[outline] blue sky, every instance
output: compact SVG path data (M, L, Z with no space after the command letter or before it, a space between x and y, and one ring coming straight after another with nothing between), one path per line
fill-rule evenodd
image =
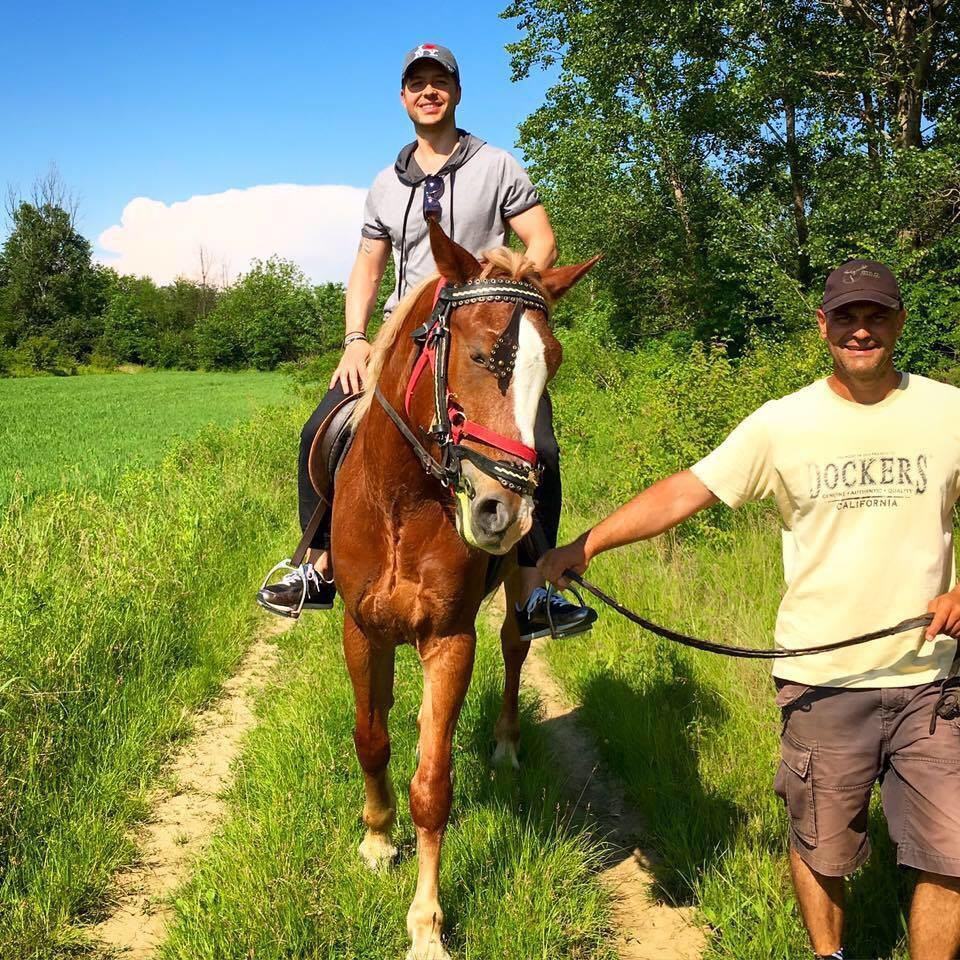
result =
M464 88L458 123L500 146L514 148L517 124L541 103L549 80L542 75L512 84L505 44L519 38L516 23L498 18L507 0L414 7L399 3L183 3L176 0L163 4L79 3L11 4L4 13L4 55L0 60L0 107L6 141L0 153L0 185L12 184L24 190L53 162L80 200L79 228L94 243L104 230L118 223L127 203L141 196L169 205L194 196L279 183L365 187L411 136L410 124L398 102L399 69L404 51L422 41L433 41L452 47L460 62Z

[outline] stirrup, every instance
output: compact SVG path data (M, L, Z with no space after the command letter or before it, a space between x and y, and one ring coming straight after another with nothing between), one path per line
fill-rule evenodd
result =
M582 595L576 587L570 585L562 591L558 591L552 583L547 583L547 601L546 610L551 639L557 639L560 635L558 634L553 620L550 601L553 596L562 594L568 591L574 594L578 602L578 605L582 608L587 606L583 599ZM576 635L587 630L578 630L573 633L564 634L564 636ZM587 629L593 626L591 623Z
M297 620L300 616L307 596L308 588L306 577L301 576L303 587L301 594L300 601L295 610L276 605L262 599L258 594L257 601L263 607L278 614ZM296 567L291 564L291 558L286 558L274 566L266 575L261 585L261 591L266 587L275 573L281 570L292 572L300 571L302 567Z

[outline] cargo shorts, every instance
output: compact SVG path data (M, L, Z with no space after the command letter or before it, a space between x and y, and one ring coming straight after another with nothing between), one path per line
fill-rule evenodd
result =
M838 877L852 873L868 859L871 850L867 830L869 800L874 783L879 782L884 813L900 865L951 877L960 877L960 718L938 718L933 735L929 726L942 689L940 681L916 686L878 689L815 688L778 679L777 703L782 709L781 761L775 780L775 791L785 801L790 820L791 845L803 860L818 874Z

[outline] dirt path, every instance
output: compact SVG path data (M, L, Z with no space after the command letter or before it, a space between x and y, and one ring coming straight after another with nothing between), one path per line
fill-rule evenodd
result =
M703 953L705 941L702 931L694 925L694 912L689 908L675 908L651 899L653 878L648 867L653 856L635 845L644 832L641 816L629 804L619 783L605 773L591 737L577 722L572 704L568 701L551 673L543 652L542 642L534 642L522 673L524 684L539 695L544 711L543 728L547 733L554 753L566 776L569 793L580 807L589 807L590 817L613 848L606 867L599 875L601 881L614 895L614 917L618 933L616 947L621 960L697 960Z
M168 770L176 789L158 789L151 801L151 818L136 835L141 856L137 865L116 878L116 903L110 916L90 932L122 960L145 960L153 956L164 935L172 912L164 900L187 877L191 866L219 824L225 805L221 795L231 780L233 762L240 752L243 737L255 722L252 706L256 694L268 681L279 654L273 639L292 626L294 622L271 617L247 651L236 673L224 683L222 696L197 718L196 731L173 760Z

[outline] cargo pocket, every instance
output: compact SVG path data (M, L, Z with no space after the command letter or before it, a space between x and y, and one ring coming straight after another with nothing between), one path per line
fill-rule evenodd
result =
M812 772L812 759L813 747L801 743L785 732L781 739L781 762L775 782L775 791L785 800L794 833L809 846L817 846L816 820Z

